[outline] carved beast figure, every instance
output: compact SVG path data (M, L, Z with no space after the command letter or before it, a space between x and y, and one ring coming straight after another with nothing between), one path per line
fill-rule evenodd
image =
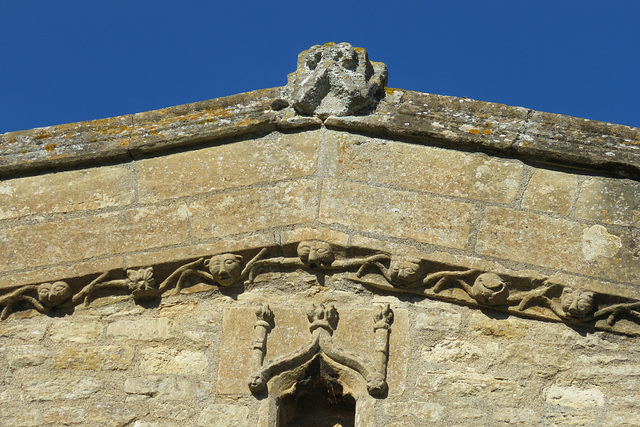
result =
M422 274L423 270L421 264L421 260L416 258L400 257L391 257L390 266L388 272L391 282L395 285L402 287L406 287L418 281Z
M594 293L589 291L576 290L565 287L562 292L560 300L564 312L572 317L579 318L585 317L591 312L594 307Z

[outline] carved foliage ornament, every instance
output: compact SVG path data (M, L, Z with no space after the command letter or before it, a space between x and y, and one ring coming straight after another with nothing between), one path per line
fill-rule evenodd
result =
M226 288L253 283L259 275L266 271L282 271L305 270L318 275L344 274L344 278L364 285L376 292L412 294L421 297L440 299L462 304L483 306L520 315L577 324L622 333L640 335L640 301L586 290L574 289L545 277L517 276L460 267L431 260L378 253L357 257L338 256L337 248L325 241L308 240L297 244L294 251L284 251L292 256L277 256L282 248L264 248L247 252L253 256L230 253L223 253L187 262L171 270L160 283L153 267L104 272L88 283L78 283L81 279L73 279L0 289L0 319L6 319L14 309L32 308L42 313L58 308L67 309L80 304L89 305L96 295L101 296L112 292L127 293L136 301L152 300L180 292L183 288L200 283Z

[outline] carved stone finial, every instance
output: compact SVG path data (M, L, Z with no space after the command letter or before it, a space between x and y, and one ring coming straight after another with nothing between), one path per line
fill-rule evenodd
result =
M298 114L313 115L325 118L331 115L342 116L359 114L373 108L383 96L388 74L386 65L382 63L370 62L366 50L362 48L355 48L348 43L328 43L322 46L317 45L299 54L297 70L288 75L288 82L283 94L292 104Z

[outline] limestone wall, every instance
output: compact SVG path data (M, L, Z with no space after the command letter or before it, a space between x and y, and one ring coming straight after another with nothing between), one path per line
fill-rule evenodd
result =
M395 316L390 329L386 395L364 398L358 377L344 387L359 397L360 425L639 425L640 349L637 302L640 277L638 187L637 181L526 163L517 159L365 136L325 126L270 133L264 136L157 155L151 153L123 162L8 178L0 182L0 281L6 318L0 322L0 424L15 426L68 425L158 426L269 425L269 395L253 395L246 382L254 370L255 309L268 303L276 316L266 344L265 362L291 353L311 339L306 311L311 304L334 304L340 317L333 339L356 357L370 361L375 341L372 316L381 304L389 304ZM534 289L541 283L553 283L625 305L626 309L590 321L551 311L543 300L560 301L552 290L520 308L492 307L453 287L439 291L380 282L355 275L357 268L336 266L378 254L419 258L429 268L493 272ZM168 285L162 297L136 303L124 288L97 292L86 304L63 304L41 315L28 300L5 297L31 285L64 280L76 294L103 273L123 285L126 271L152 267L157 287L180 265L219 253L241 253L245 263L265 247L265 260L296 259L296 244L308 240L329 242L338 263L316 266L268 262L251 281L224 288L203 276L190 278L180 292Z

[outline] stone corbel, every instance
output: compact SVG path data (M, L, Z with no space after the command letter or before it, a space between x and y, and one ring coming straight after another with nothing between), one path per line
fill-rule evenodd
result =
M315 305L307 311L307 317L310 324L309 329L312 336L308 344L292 354L280 357L264 365L262 365L266 351L266 331L265 310L261 309L256 312L257 320L254 326L257 338L253 343L254 359L259 365L257 371L249 377L249 387L252 392L257 393L263 391L270 379L274 376L299 367L310 361L316 356L326 357L339 364L358 372L366 382L368 392L373 396L383 395L387 389L386 377L389 352L389 339L390 327L393 320L393 313L388 304L379 308L374 317L375 349L375 360L373 364L362 360L357 356L347 352L338 345L333 339L333 333L337 327L338 315L336 308L332 305L326 306L320 303L319 307Z

